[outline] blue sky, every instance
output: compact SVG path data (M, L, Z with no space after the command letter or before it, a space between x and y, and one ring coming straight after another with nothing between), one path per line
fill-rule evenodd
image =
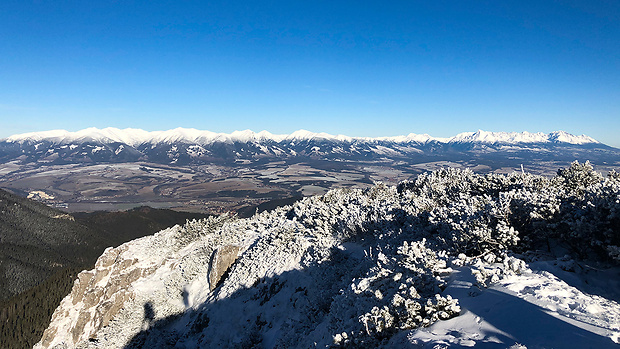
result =
M412 133L427 133L440 138L474 130L548 132L558 130L587 135L620 148L620 1L569 1L260 1L245 2L193 1L91 1L3 0L0 5L0 138L17 133L54 129L78 130L92 126L164 130L183 126L220 132L248 129L288 134L298 129L354 136L388 136Z

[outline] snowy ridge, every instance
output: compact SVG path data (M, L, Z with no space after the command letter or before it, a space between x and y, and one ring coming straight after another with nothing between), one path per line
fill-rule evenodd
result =
M576 136L563 131L558 131L547 134L542 133L516 132L490 132L479 130L475 132L462 133L450 138L439 138L430 136L426 134L417 134L411 133L405 136L379 137L375 138L367 137L351 137L343 135L333 135L326 133L316 133L304 130L299 130L289 134L273 134L267 131L262 131L257 133L250 130L236 131L229 134L205 131L189 128L178 128L166 131L147 131L132 128L122 129L109 127L104 129L90 128L74 132L63 130L55 130L20 134L7 137L5 141L18 143L27 142L48 141L59 144L94 141L104 143L110 143L117 142L135 146L143 144L174 143L178 142L204 145L220 142L226 143L237 142L245 143L271 141L279 143L285 141L327 140L331 141L348 142L358 141L363 142L384 141L398 143L408 143L412 142L421 143L435 142L444 143L504 143L509 144L532 143L562 143L577 144L600 143L587 135Z
M144 161L178 166L210 163L214 161L228 163L236 161L260 161L272 159L307 159L337 161L384 161L388 159L402 161L416 161L422 156L429 156L438 161L449 159L459 153L466 157L476 154L500 154L509 159L523 158L520 163L524 163L536 153L544 153L557 159L570 155L571 159L586 159L611 163L620 159L620 150L609 147L585 135L577 136L561 131L549 133L486 132L482 131L463 133L450 138L439 138L424 134L411 133L407 135L388 137L353 137L299 130L289 134L273 134L267 131L255 132L250 130L236 131L229 134L186 128L151 132L138 129L90 128L75 132L57 130L16 135L0 141L0 162L17 161L21 163L60 164Z
M397 188L380 184L366 190L339 189L245 219L224 216L189 222L105 251L92 270L80 273L71 292L55 311L50 324L36 348L131 348L262 347L266 348L353 347L425 348L452 347L515 348L615 348L620 342L620 306L617 301L620 288L612 282L620 267L620 233L615 213L596 220L600 212L620 212L620 177L615 174L605 179L588 165L576 163L552 180L521 173L481 176L467 170L443 169L400 184ZM510 251L524 239L534 244L541 234L557 242L568 229L574 246L607 255L611 262L586 270L586 263L532 249L520 258ZM522 224L518 233L512 223L540 217L531 227ZM591 229L591 235L575 235L584 231L585 221ZM543 216L555 211L558 216L547 221ZM592 288L602 283L607 293ZM581 286L574 279L589 277ZM556 219L563 222L563 228L557 231ZM582 210L586 201L593 210Z
M503 143L508 144L531 143L547 143L551 142L558 143L581 144L596 143L600 143L587 135L576 136L563 131L557 131L546 134L542 133L516 132L490 132L479 130L474 132L461 133L447 140L448 143Z

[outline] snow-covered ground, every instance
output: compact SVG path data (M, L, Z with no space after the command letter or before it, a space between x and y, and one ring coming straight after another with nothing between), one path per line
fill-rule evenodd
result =
M221 217L189 222L108 250L98 259L94 270L81 272L70 295L63 300L37 348L123 348L162 347L189 348L204 347L261 348L359 347L420 348L615 348L620 344L620 286L616 222L620 213L620 182L614 173L608 180L592 172L590 167L576 164L553 181L525 174L480 176L468 171L444 169L396 187L378 184L366 190L339 189L245 219ZM546 238L548 252L531 249L517 253L519 244L527 238L534 247L536 238ZM570 251L570 243L598 258L574 259L557 251ZM559 226L560 232L545 232ZM574 184L589 183L587 188Z
M529 265L521 260L509 257L502 263L490 263L483 258L451 258L437 274L446 280L439 295L458 300L458 316L435 322L429 326L396 331L390 339L358 338L366 335L362 320L364 313L374 315L371 309L382 297L395 299L395 288L402 288L402 276L386 268L389 262L365 275L371 254L376 254L375 261L390 258L358 243L337 244L337 240L325 236L319 241L305 237L291 238L284 250L279 233L267 240L248 230L235 241L245 251L218 289L210 291L209 278L205 275L209 268L209 241L202 240L180 249L173 236L181 231L177 227L124 245L111 268L128 260L141 260L116 275L132 275L138 269L145 276L113 294L113 298L126 289L133 293L132 298L127 298L115 319L96 330L100 323L90 320L77 337L73 334L85 305L71 296L66 299L55 317L57 327L47 344L54 348L72 347L89 348L174 346L179 348L210 347L263 347L267 348L348 346L406 348L617 348L620 337L620 305L615 301L593 294L585 293L554 275L567 276L574 282L605 283L602 279L619 273L617 267L593 276L575 272L566 272L551 261L536 262ZM108 291L115 276L113 269L110 279L99 281L99 286L106 283ZM96 315L103 308L101 304L95 304L89 310ZM105 269L100 261L94 277ZM102 289L92 285L84 294ZM116 251L110 249L106 255L108 259ZM328 256L330 248L338 257Z
M550 269L558 275L567 275L560 267L549 268L549 262L535 262L519 272L492 283L486 288L480 287L477 283L471 267L461 267L452 274L448 286L444 292L459 300L462 310L461 315L445 321L437 322L430 327L399 334L391 343L394 347L433 348L459 348L463 347L492 348L616 348L620 342L620 307L617 302L597 295L585 293L575 287L571 286L550 271L539 269L541 264L547 264L546 269ZM586 276L573 273L570 278L574 280L586 280ZM620 270L616 268L608 271L617 276Z

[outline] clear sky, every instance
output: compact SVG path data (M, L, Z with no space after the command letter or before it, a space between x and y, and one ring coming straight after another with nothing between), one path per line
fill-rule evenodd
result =
M248 129L288 134L298 129L354 136L389 136L420 132L441 138L474 130L547 132L559 130L586 135L620 148L620 0L423 1L182 1L115 1L1 0L0 5L0 138L17 133L54 129L78 130L89 127L133 127L152 131L183 127L222 132Z

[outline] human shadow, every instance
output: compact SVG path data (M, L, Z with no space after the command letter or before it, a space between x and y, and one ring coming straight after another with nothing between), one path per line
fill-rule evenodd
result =
M144 321L147 326L151 324L154 320L155 316L155 314L153 306L151 302L146 302L144 305Z
M300 270L294 269L274 276L257 278L252 285L240 288L221 299L217 299L227 292L227 283L223 282L211 294L205 302L194 308L189 308L184 312L153 321L148 319L145 312L145 321L150 321L148 327L143 329L129 340L125 348L160 348L173 347L178 344L182 347L199 347L203 348L220 347L244 348L263 347L272 347L278 343L287 343L287 347L312 347L311 335L327 318L335 300L344 288L349 287L352 278L361 276L364 270L368 270L369 266L351 253L333 247L327 260L319 264L315 263ZM183 298L187 299L188 295L184 293ZM149 307L146 302L145 311ZM328 340L332 341L331 334Z
M369 222L359 227L348 228L346 243L351 244L351 248L332 248L324 261L278 274L255 279L249 284L231 292L233 281L223 280L206 298L200 305L188 309L184 312L156 320L151 319L148 326L130 339L125 348L200 347L224 347L242 348L283 346L300 348L315 347L317 338L323 346L333 345L332 323L338 328L350 328L354 324L358 324L359 310L354 299L346 299L344 290L351 287L351 280L365 275L377 263L371 258L366 258L364 246L372 246L379 242L376 232L383 234L395 234L410 242L429 235L429 231L422 229L425 217L413 216L399 209L392 212L392 219ZM553 316L547 311L514 295L487 288L476 297L470 296L469 291L475 281L456 271L454 282L443 293L458 298L462 307L473 313L498 330L493 334L501 343L480 340L475 347L505 348L517 342L524 344L529 348L606 348L617 347L611 339L597 333L597 329L589 325L566 321ZM344 316L340 320L329 316L337 311ZM188 293L183 293L183 302L188 306ZM236 277L236 271L231 269L228 278ZM333 227L342 232L346 226ZM231 268L243 268L237 262Z
M145 303L145 319L150 325L131 338L125 348L136 348L199 347L203 348L220 347L244 348L284 346L302 348L315 347L314 341L320 337L325 347L333 345L332 334L328 328L330 320L343 325L348 320L350 325L358 320L355 299L343 299L342 290L350 286L352 278L362 276L370 267L353 247L350 252L334 248L327 261L275 275L258 279L251 285L237 289L226 296L226 282L219 286L203 304L184 312L153 321L150 314L156 314ZM611 339L596 333L597 329L591 325L563 320L551 315L549 311L511 294L492 289L481 290L475 298L471 296L473 277L455 272L455 279L443 293L457 297L462 308L475 314L497 331L483 332L487 338L476 341L476 348L505 348L518 342L530 348L610 348L618 346ZM341 314L350 314L351 318L335 319L329 315L336 310ZM454 332L462 331L462 324L457 324ZM342 311L348 307L351 311Z

